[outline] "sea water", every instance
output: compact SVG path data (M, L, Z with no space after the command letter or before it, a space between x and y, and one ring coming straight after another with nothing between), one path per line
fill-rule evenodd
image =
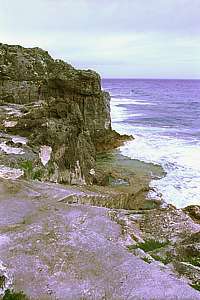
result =
M121 133L132 134L135 138L135 140L128 142L120 148L121 153L130 158L161 165L166 172L166 176L158 180L152 180L150 185L160 193L165 201L174 205L179 208L194 204L200 204L200 80L166 80L144 79L102 79L103 89L109 92L111 96L111 106L112 128Z

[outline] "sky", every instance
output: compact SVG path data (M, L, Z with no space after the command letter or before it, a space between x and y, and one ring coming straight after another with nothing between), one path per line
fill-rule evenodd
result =
M103 78L189 78L200 79L200 0L71 0L0 0L0 42L10 44L19 44L26 47L33 47L37 46L47 50L55 58L63 59L78 68L93 69L100 73Z

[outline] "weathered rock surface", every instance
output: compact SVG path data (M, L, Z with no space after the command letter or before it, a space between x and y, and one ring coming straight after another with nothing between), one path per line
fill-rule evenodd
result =
M153 299L185 300L200 299L200 294L187 283L200 290L200 261L199 257L200 241L199 206L191 207L183 211L163 203L161 195L150 201L146 196L152 191L149 187L150 174L157 179L165 175L159 166L133 161L115 154L111 159L103 153L99 162L96 154L115 148L131 137L120 135L111 129L109 95L101 90L100 76L95 72L76 70L70 65L60 60L54 60L47 52L37 48L28 49L23 47L0 44L0 236L0 296L9 288L25 292L30 299L96 300ZM31 180L36 179L80 185L95 184L77 188L69 186ZM18 179L23 176L30 181Z
M168 299L193 300L200 299L200 294L183 281L177 278L173 272L154 264L148 264L128 251L126 247L126 217L122 223L114 218L115 211L86 205L64 203L62 200L75 195L80 198L85 195L83 191L49 183L18 181L0 181L0 257L5 270L6 279L4 283L18 291L23 290L30 299L57 299L61 300L102 299L113 300L136 299L156 300ZM141 233L135 222L133 230L139 237ZM121 216L126 212L121 211Z
M126 232L132 232L132 224L138 224L141 231L140 239L136 238L132 245L129 245L131 252L136 254L138 248L144 250L146 254L144 260L152 264L152 258L161 264L166 265L169 270L172 270L187 281L191 285L200 287L200 225L198 222L194 222L192 218L185 213L184 210L176 209L173 205L165 205L162 207L150 210L146 210L135 212L135 214L131 213L127 216L127 220Z
M196 205L192 205L185 207L184 210L188 215L189 213L189 216L197 222L200 223L200 206Z
M45 165L41 164L43 179L74 184L79 184L92 183L90 171L94 166L96 151L99 151L116 147L129 137L120 135L111 129L110 112L110 99L109 94L102 91L100 77L96 72L88 70L83 71L74 69L72 66L60 60L55 60L45 51L39 48L24 48L20 46L11 46L0 43L0 99L4 105L0 109L7 114L6 120L2 119L1 129L10 133L28 137L30 146L35 147L34 151L40 153L41 151L40 147L51 147L51 153L50 158ZM9 103L15 103L14 107L4 103ZM35 162L38 168L39 162ZM15 104L25 104L20 106Z

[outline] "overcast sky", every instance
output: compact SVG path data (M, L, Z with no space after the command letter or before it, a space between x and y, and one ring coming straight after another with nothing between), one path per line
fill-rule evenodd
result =
M200 0L0 0L0 41L9 44L19 44L29 47L38 46L47 50L55 58L61 58L79 68L95 69L105 78L200 78Z

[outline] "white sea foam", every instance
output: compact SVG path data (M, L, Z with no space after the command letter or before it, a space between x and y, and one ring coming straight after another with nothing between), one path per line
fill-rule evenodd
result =
M139 117L145 115L141 113L134 113L128 114L128 110L124 107L118 106L122 104L128 105L126 104L132 104L134 101L135 105L137 101L135 100L127 99L125 98L121 99L113 98L115 99L111 99L111 108L112 122L120 122L124 121L127 117ZM139 104L141 104L140 102ZM144 105L144 102L143 103ZM147 105L147 102L146 103Z
M112 105L111 108L112 121L115 122L120 122L126 119L125 113L126 115L126 109L121 107L119 107L116 105Z
M159 180L152 180L151 186L155 188L162 193L164 200L175 205L180 208L193 204L200 204L200 142L192 142L188 140L180 139L163 135L168 128L133 126L125 122L121 123L116 121L120 120L126 120L129 115L129 111L124 108L119 107L119 111L117 107L116 100L111 103L111 114L113 114L113 106L114 108L114 118L111 126L116 130L121 133L134 134L135 140L127 143L123 146L120 149L123 155L127 156L133 159L138 159L142 161L161 165L167 174L165 177ZM117 116L118 112L119 112L119 120Z
M145 101L147 100L138 99L122 98L113 98L114 101L112 101L113 106L114 105L119 105L121 104L126 105L130 104L141 105L156 105L153 103Z
M182 140L178 140L174 138L167 138L163 136L154 136L156 137L145 135L147 136L135 136L135 140L127 143L125 146L121 147L122 154L134 159L138 159L142 161L156 164L160 164L167 173L165 177L159 180L153 180L150 185L163 194L164 200L177 206L178 207L183 207L192 204L200 204L200 160L198 159L200 156L200 145L191 145Z

